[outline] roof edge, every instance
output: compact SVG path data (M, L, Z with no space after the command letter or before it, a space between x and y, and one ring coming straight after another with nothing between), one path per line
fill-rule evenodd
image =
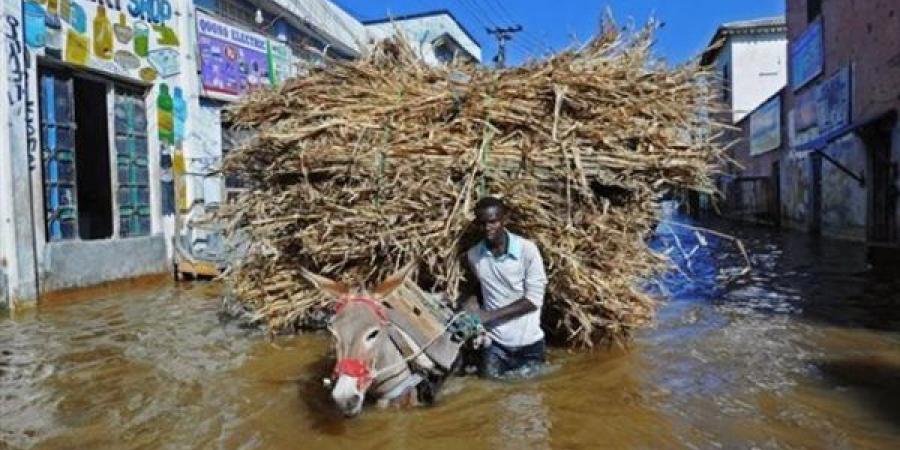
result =
M431 17L443 15L449 16L469 39L480 49L482 49L482 45L480 43L460 21L447 9L439 9L422 12L402 15L390 16L384 18L360 21L364 26L375 25L399 21L412 20L427 17Z

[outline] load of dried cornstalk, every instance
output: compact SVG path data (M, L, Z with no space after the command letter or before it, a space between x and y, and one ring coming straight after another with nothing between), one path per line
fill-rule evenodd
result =
M421 62L406 42L386 40L365 57L351 62L335 61L275 90L254 93L230 112L233 124L254 131L254 137L226 158L225 172L239 175L250 189L224 213L251 239L250 251L227 276L236 298L274 333L318 325L332 305L299 275L301 267L360 285L375 282L409 261L419 261L418 282L425 287L455 296L464 275L461 254L474 242L470 226L474 204L481 195L501 196L514 210L513 230L537 242L549 274L544 323L556 342L580 345L619 341L652 318L655 300L641 290L639 284L665 266L665 258L650 251L646 242L655 225L659 198L671 189L712 190L711 176L724 151L713 140L722 127L701 119L704 99L701 69L691 65L668 69L651 56L652 25L631 34L609 27L581 48L564 51L543 61L501 71L470 65L431 67Z

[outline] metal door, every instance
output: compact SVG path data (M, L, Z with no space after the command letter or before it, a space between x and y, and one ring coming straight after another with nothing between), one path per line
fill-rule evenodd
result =
M39 90L41 142L45 208L45 221L48 241L56 241L76 238L78 234L78 211L76 185L75 142L76 127L74 113L74 90L71 76L53 71L46 70L41 72Z

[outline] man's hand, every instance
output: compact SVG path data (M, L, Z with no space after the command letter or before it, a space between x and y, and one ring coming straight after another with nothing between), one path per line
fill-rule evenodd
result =
M448 327L451 333L458 341L462 342L474 337L484 332L480 314L464 311L456 315Z

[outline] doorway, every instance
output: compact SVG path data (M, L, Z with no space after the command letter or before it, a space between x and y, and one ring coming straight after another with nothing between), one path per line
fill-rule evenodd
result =
M822 209L822 157L818 152L814 152L810 155L811 173L812 182L811 197L809 231L812 235L821 235Z
M896 206L897 198L897 190L895 186L897 179L897 163L891 160L891 139L890 128L874 125L860 133L867 151L868 166L871 177L868 195L868 241L875 243L895 243L897 239Z
M776 161L772 163L771 175L772 197L771 199L770 214L773 225L780 226L781 210L781 193L780 162Z
M76 147L75 158L78 175L77 180L77 199L79 207L78 221L79 237L84 240L111 238L113 231L113 208L112 201L107 102L107 85L80 77L74 77L74 101L75 119L77 132L75 141Z

